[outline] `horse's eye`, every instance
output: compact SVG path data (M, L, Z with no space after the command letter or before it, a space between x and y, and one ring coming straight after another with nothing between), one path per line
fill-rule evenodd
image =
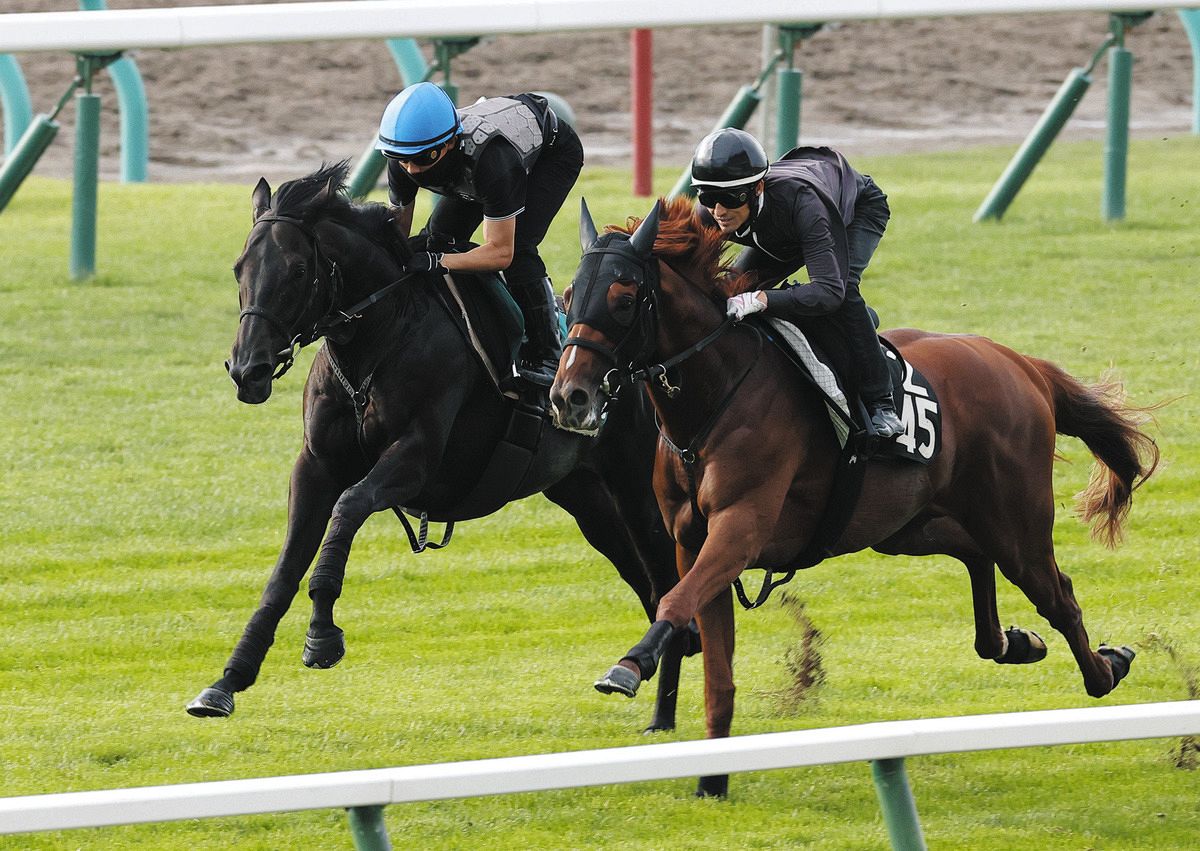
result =
M302 281L306 276L306 269L305 265L301 264L294 269L292 273L293 278L298 281Z
M634 307L635 303L634 297L630 295L621 295L617 301L617 308L622 310Z

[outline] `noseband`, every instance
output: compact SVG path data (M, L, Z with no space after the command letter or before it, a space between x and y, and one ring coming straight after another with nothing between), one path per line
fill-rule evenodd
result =
M303 307L292 323L299 323L310 311L320 295L322 266L328 267L328 305L309 328L297 331L271 312L257 305L251 305L243 309L239 316L239 324L248 316L260 317L289 342L286 348L276 354L282 360L272 378L276 380L285 374L293 364L298 350L311 343L323 333L325 326L355 318L352 314L341 313L342 318L333 323L325 322L326 317L339 312L336 308L342 289L342 277L338 264L322 252L318 236L312 228L299 218L267 213L257 218L254 223L254 227L264 222L284 222L300 229L309 240L314 260L313 277L307 291Z

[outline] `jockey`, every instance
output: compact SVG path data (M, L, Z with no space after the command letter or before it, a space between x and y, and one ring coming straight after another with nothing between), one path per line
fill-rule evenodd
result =
M769 164L764 150L753 136L739 129L722 129L701 140L691 164L692 185L697 191L703 219L734 243L745 246L733 265L737 271L755 271L760 289L735 296L727 300L727 315L739 319L760 311L793 322L807 317L824 316L847 341L862 398L878 437L890 440L904 431L893 402L891 379L870 312L859 291L860 281L891 217L886 197L870 177L854 170L840 153L825 147L800 147ZM807 267L809 284L785 283L782 289L771 289L802 267Z
M524 378L549 387L561 355L554 291L537 249L583 166L583 148L575 132L566 122L560 121L543 97L529 93L484 99L458 111L443 89L424 81L406 88L393 98L383 113L376 147L386 157L389 198L398 230L406 239L411 232L414 200L419 187L442 196L427 224L430 251L419 252L406 264L405 271L504 272L505 283L524 315L527 341L519 371ZM461 253L442 253L437 249L470 240L482 221L482 245Z

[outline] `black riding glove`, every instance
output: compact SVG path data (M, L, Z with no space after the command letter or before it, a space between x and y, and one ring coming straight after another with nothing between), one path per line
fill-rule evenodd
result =
M442 265L443 253L425 252L419 252L414 254L404 266L404 272L421 273L435 272L443 274L447 272L446 268Z

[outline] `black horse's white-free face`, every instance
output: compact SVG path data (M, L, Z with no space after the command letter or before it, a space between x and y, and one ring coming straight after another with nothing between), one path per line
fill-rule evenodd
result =
M314 300L318 270L314 234L298 219L270 215L271 189L263 178L252 194L254 221L243 250L233 268L238 281L241 312L237 333L226 368L237 387L239 401L258 405L270 397L273 379L290 363L292 347Z

